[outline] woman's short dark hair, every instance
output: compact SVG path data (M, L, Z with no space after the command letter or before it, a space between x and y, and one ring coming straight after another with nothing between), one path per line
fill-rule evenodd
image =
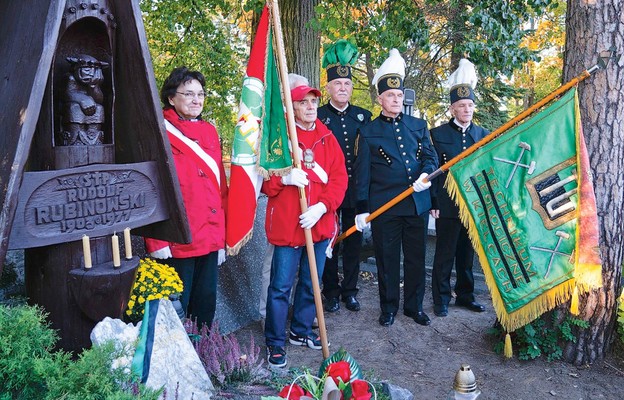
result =
M205 78L200 72L189 70L185 65L174 69L166 79L161 89L160 94L164 109L174 108L169 102L169 97L174 97L176 94L177 88L182 84L196 79L201 84L202 88L205 88Z

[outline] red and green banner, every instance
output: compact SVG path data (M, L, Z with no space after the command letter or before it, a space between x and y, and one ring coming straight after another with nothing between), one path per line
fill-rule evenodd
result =
M598 226L595 201L586 148L582 133L576 91L574 87L540 112L485 145L450 168L446 184L447 188L460 207L460 216L467 227L480 260L499 320L507 331L512 331L528 323L559 304L569 301L576 291L584 292L601 286L601 264L598 251Z
M288 137L279 80L274 58L269 9L264 7L251 51L242 90L237 123L233 139L226 225L226 244L229 255L237 254L241 247L251 238L258 197L263 179L270 173L285 173L291 168L292 162L288 148Z

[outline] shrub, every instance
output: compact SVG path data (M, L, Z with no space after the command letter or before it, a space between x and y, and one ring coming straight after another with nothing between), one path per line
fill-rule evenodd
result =
M45 315L39 307L24 306L10 307L0 306L0 399L63 399L67 400L114 399L157 399L159 394L133 382L131 376L118 369L111 369L112 361L121 355L115 348L113 343L86 350L74 361L71 354L61 351L51 352L58 338L45 321Z
M253 336L250 337L250 345L246 348L240 346L234 335L221 336L219 331L218 322L214 322L210 330L204 324L200 331L195 322L186 320L185 327L190 336L196 351L205 369L215 386L223 386L235 383L245 383L255 381L261 374L263 360L260 356L260 348L255 345Z
M41 376L38 371L50 362L49 354L58 339L55 332L49 328L44 322L45 317L41 309L37 307L22 306L11 308L0 306L0 385L2 389L4 398L35 398L35 395L45 389L45 377Z
M519 359L524 360L534 359L544 355L549 362L555 360L561 359L563 352L563 348L562 343L573 342L575 344L577 339L574 333L575 328L581 329L585 329L589 327L589 322L568 315L559 322L558 313L555 309L551 314L551 319L549 324L545 315L522 327L511 333L514 350L517 350ZM500 327L490 329L490 333L498 336L503 339L495 345L494 350L499 354L503 352L505 331Z
M624 291L623 291L618 300L617 321L617 330L620 342L624 343Z

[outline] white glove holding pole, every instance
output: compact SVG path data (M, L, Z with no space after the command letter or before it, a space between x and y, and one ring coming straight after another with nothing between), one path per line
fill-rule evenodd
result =
M424 179L429 175L426 173L422 173L418 179L412 185L415 192L420 192L425 190L431 187L431 182L427 181L425 184Z
M311 229L318 221L327 211L326 207L323 202L319 202L309 207L307 211L300 215L300 224L302 228L307 229Z
M150 253L150 256L156 259L165 259L172 258L172 254L169 245L165 247Z
M370 214L371 213L360 213L362 214L357 214L355 218L355 222L356 230L360 231L361 232L366 228L370 228L370 222L366 222L366 217L367 219Z
M306 172L299 168L292 168L290 173L287 175L282 177L281 180L284 185L292 185L301 188L305 187L309 183Z
M226 258L226 254L225 249L219 249L218 252L218 266L219 266L225 262Z

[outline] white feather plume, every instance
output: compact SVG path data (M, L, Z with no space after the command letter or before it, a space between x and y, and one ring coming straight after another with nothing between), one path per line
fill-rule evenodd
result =
M398 74L401 78L405 78L405 73L406 65L405 61L397 49L394 48L389 51L389 56L381 65L373 78L372 84L376 86L378 79L386 75L393 74Z
M463 57L459 62L459 66L449 77L447 81L448 88L452 88L459 85L470 85L474 89L476 86L478 80L474 64L468 60Z

